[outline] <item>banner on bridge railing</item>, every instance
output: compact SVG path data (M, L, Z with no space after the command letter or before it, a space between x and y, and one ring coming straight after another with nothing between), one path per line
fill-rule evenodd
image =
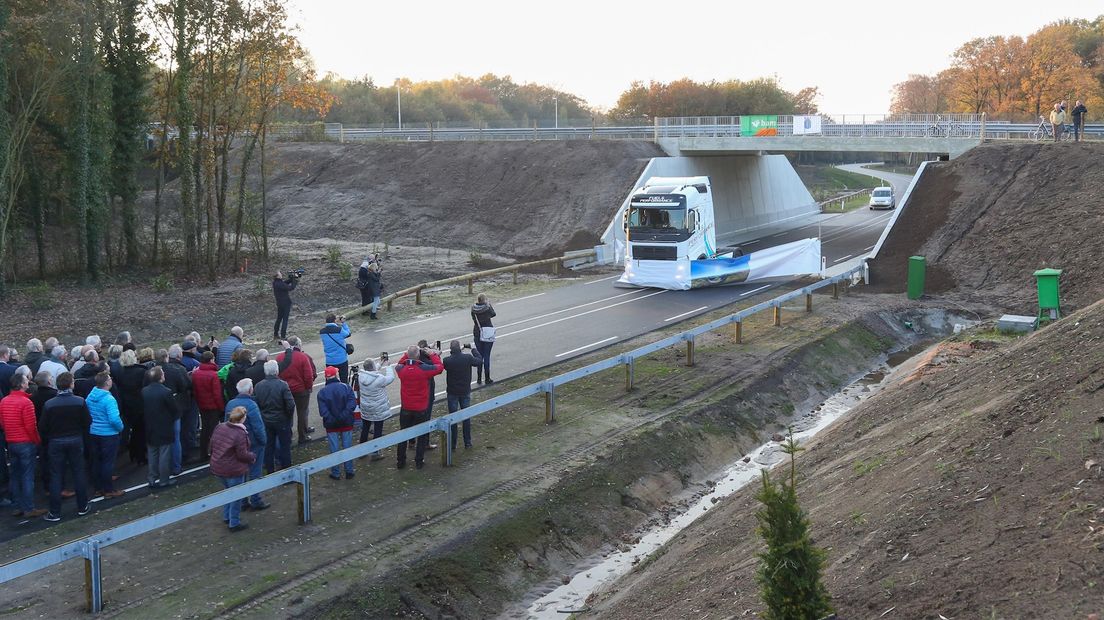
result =
M793 135L816 135L821 133L822 120L820 115L793 115L792 132Z
M774 115L748 115L740 117L740 136L774 136L778 135L778 116Z

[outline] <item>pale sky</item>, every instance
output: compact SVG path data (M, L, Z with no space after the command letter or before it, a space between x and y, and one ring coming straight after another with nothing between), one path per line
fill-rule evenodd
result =
M370 75L378 85L390 85L399 76L419 81L488 73L511 76L517 83L540 82L580 96L591 104L608 110L633 80L671 81L685 76L699 81L777 77L782 87L795 92L804 86L820 86L820 111L830 114L886 113L893 85L913 73L932 73L948 66L952 51L971 38L1000 34L1025 36L1057 18L1092 18L1104 13L1104 0L1059 3L985 0L927 0L919 3L888 0L757 2L686 0L664 2L641 0L637 2L560 0L556 2L453 1L291 0L291 19L301 26L300 39L313 56L320 75L329 71L348 78Z

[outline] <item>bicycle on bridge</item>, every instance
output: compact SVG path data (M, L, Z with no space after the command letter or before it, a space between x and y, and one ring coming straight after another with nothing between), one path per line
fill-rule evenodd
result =
M937 116L935 123L927 127L926 134L929 137L967 137L971 135L971 130L963 124L953 120L947 121L944 125L944 120L941 116Z
M1047 140L1053 140L1054 136L1050 121L1044 116L1039 116L1039 125L1030 133L1031 137L1034 141ZM1074 127L1070 124L1064 124L1062 127L1062 135L1060 140L1065 141L1072 141L1074 138Z

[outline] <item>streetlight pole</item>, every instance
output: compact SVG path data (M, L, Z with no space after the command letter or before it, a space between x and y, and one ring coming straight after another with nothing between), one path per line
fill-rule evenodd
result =
M396 83L397 99L397 105L398 127L401 132L402 127L401 104L401 86Z
M554 106L554 127L558 130L558 97L553 96Z

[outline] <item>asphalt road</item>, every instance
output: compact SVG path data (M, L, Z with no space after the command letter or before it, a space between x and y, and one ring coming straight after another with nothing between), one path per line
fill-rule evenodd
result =
M740 301L786 283L761 282L679 291L621 288L614 285L620 274L590 278L583 282L517 298L490 299L496 311L497 338L492 351L492 376L498 381L578 356ZM870 252L893 212L861 208L848 213L812 217L810 223L740 244L748 252L818 235L822 240L822 253L828 267ZM474 331L468 307L371 329L355 328L349 341L355 345L354 364L386 350L395 361L407 347L423 338L432 343L440 339L446 350L452 338L471 343ZM150 493L145 483L145 469L120 464L116 472L121 475L116 487L127 490L127 495L113 503L138 498ZM0 541L49 525L40 519L24 525L0 523ZM865 170L866 174L889 180L901 197L911 177L904 175ZM437 380L436 416L444 413L444 376ZM321 344L314 341L305 348L323 370ZM206 476L206 464L184 470L183 479ZM323 431L315 404L311 406L311 424L318 429L317 439ZM390 388L392 408L398 411L398 380ZM64 518L72 518L73 503L66 500L63 509ZM45 506L44 489L37 489L39 506ZM296 328L299 334L310 333L309 329ZM474 440L479 441L477 428Z

